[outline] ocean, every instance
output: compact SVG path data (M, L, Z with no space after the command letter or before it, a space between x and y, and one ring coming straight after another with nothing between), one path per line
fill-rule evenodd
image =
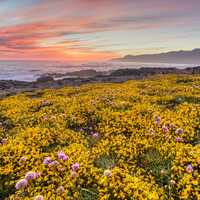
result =
M144 63L122 62L101 62L79 63L70 63L64 62L44 61L0 61L0 80L10 80L29 81L34 81L41 76L45 74L51 73L55 73L64 74L64 73L76 71L89 69L93 69L97 71L107 71L119 69L124 68L130 68L153 67L174 67L178 68L193 67L190 65L183 64L151 63Z

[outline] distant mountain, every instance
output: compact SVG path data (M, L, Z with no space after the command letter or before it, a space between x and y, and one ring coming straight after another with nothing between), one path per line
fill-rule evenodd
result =
M134 55L127 55L122 58L118 58L112 60L114 61L130 62L134 62L153 63L165 63L184 64L200 64L200 48L198 49L194 49L191 51L173 51L165 53L155 54Z

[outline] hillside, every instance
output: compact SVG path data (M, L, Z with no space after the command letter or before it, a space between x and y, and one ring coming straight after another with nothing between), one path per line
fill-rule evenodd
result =
M8 199L12 200L31 199L39 200L44 199L67 199L100 200L127 199L199 199L200 159L200 75L160 75L143 80L134 80L123 83L96 83L79 86L40 90L28 92L5 98L0 101L0 199Z
M173 51L165 53L153 54L135 55L127 55L122 58L113 59L116 61L131 62L135 62L154 63L166 63L189 64L195 64L199 65L200 63L200 49L194 49L190 51Z

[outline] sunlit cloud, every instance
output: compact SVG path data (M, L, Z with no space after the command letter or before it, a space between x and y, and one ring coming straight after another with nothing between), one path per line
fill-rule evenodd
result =
M194 48L193 44L200 45L198 37L196 33L200 33L199 27L200 23L200 13L199 15L200 2L196 0L178 0L174 1L170 0L166 1L158 0L142 0L138 1L128 0L63 0L56 1L52 0L24 0L20 1L14 0L8 0L6 1L0 0L0 59L42 59L85 60L108 59L129 53L141 53L156 52L164 50L173 50L179 48L189 49ZM180 39L183 31L189 36L190 40L181 45Z

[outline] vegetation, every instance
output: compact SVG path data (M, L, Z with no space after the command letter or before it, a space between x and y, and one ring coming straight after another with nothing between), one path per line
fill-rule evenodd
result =
M25 93L0 100L0 199L16 200L21 199L33 199L37 200L48 199L77 199L90 200L125 199L129 200L142 199L200 199L200 84L200 76L183 76L168 75L151 77L147 80L130 81L122 84L90 84L79 87L68 87L60 89L50 89L34 92Z

